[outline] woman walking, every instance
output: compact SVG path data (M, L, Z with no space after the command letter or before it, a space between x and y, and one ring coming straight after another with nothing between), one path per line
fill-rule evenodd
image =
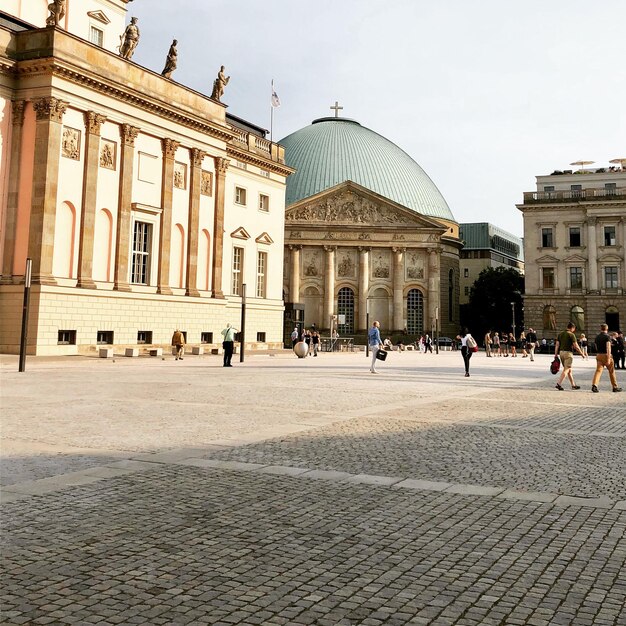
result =
M463 328L460 334L456 338L461 342L461 353L463 358L465 369L465 377L470 377L469 368L470 360L474 350L477 346L477 342L475 340L465 327Z
M383 348L383 342L382 342L379 329L380 325L378 321L374 321L368 332L368 339L369 349L371 352L371 363L370 372L376 374L377 374L376 367L377 354L379 350Z

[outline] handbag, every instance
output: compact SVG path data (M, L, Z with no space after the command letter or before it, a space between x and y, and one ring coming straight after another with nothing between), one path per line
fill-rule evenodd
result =
M381 361L385 361L387 357L388 353L387 351L380 349L379 348L376 354L376 359Z
M550 366L550 372L554 375L555 375L559 372L561 363L559 357L555 356Z

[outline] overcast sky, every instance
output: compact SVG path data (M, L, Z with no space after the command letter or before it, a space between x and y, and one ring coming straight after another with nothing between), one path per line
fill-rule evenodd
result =
M172 38L177 38L179 62L172 79L208 94L221 63L232 78L223 98L233 114L270 129L270 85L272 78L283 106L274 115L274 141L321 117L334 114L328 108L338 99L345 115L395 142L420 164L441 190L458 222L489 221L521 237L523 220L515 205L526 191L535 190L535 176L568 167L569 163L583 158L605 166L610 159L626 156L626 0L369 0L133 0L128 14L138 16L142 39L132 60L160 73Z

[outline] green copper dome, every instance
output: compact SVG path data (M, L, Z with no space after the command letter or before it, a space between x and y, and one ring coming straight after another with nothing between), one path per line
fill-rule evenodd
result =
M297 170L287 180L286 202L287 206L349 180L422 215L456 221L444 198L430 178L414 160L396 145L373 131L362 126L354 120L330 117L317 119L309 126L290 134L279 142L285 147L285 159L287 164Z

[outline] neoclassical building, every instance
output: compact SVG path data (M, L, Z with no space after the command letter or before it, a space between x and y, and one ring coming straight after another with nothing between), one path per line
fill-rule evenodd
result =
M457 334L459 321L459 252L461 248L458 225L441 193L417 163L396 145L353 120L335 117L317 119L310 125L282 139L286 162L296 170L287 182L284 288L286 306L304 305L304 324L328 330L335 315L339 333L347 335L365 331L368 311L371 320L379 319L384 333L406 330L412 334L431 332L437 327L442 335Z
M525 293L525 321L546 338L554 337L571 319L581 331L594 337L601 323L608 323L610 330L624 329L626 322L626 171L618 166L573 172L566 170L536 177L537 191L525 192L523 203L517 205L524 219Z
M292 169L285 165L283 148L265 138L265 130L227 113L225 104L166 78L123 57L116 51L127 20L127 0L68 0L60 23L47 25L49 0L9 0L6 13L0 13L0 188L2 276L0 286L0 351L17 352L19 345L24 276L27 257L33 259L29 351L38 354L67 354L95 349L99 345L167 345L176 326L186 333L188 344L217 344L227 321L239 326L243 289L246 284L247 308L246 341L263 346L281 345L283 317L282 283L285 181ZM206 78L208 91L214 75Z

